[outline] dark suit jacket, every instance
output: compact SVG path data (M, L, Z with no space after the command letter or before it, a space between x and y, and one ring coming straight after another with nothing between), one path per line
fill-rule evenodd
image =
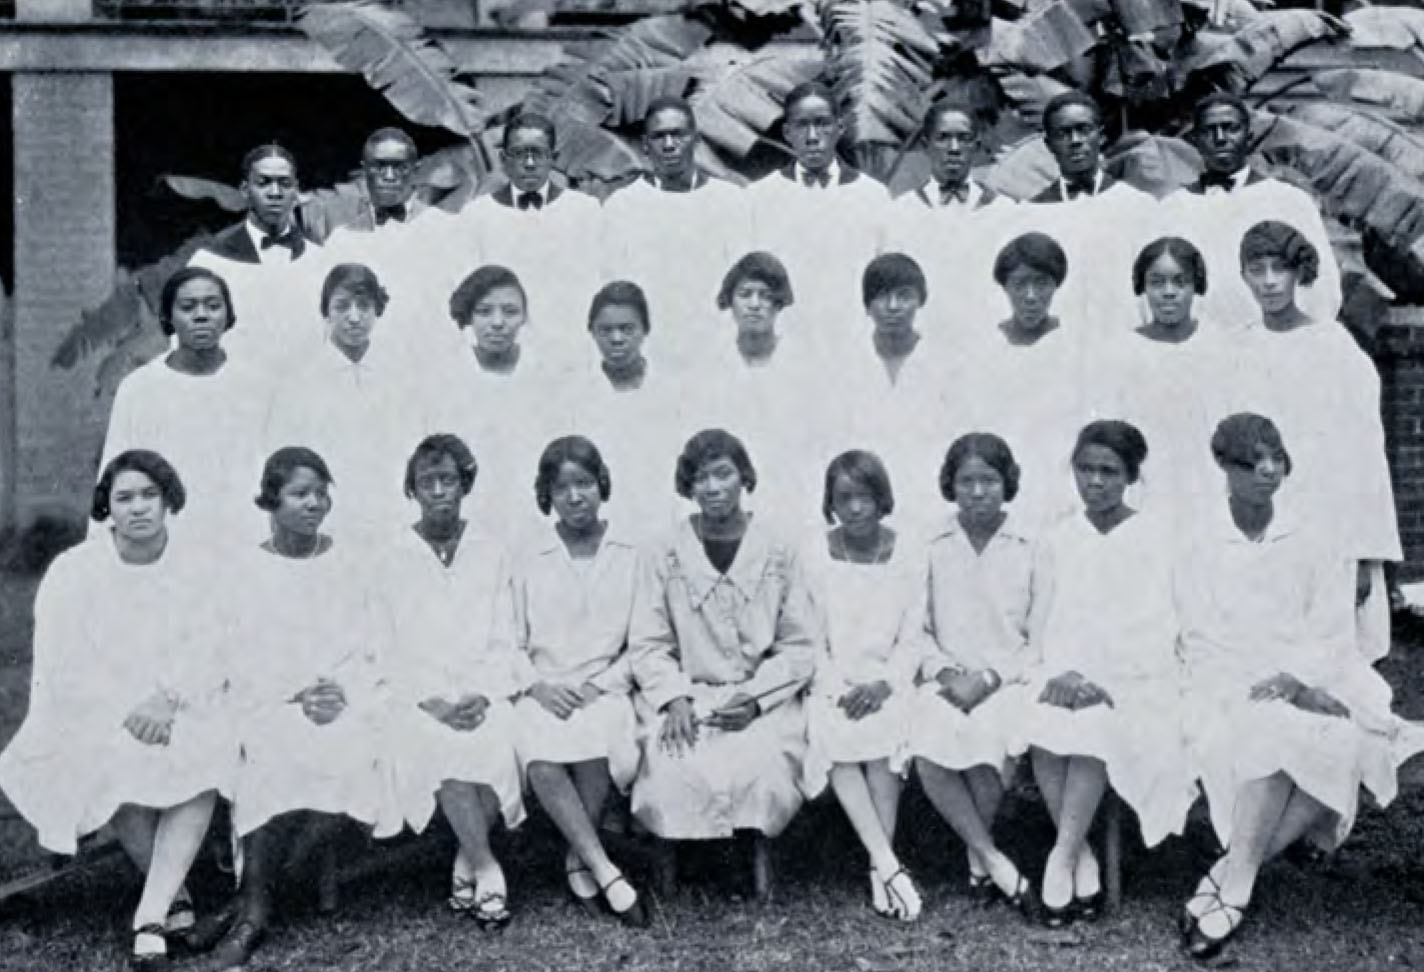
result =
M1042 191L1033 197L1030 201L1036 203L1060 203L1066 201L1063 192L1061 179L1055 179L1055 181ZM1100 195L1119 181L1106 172L1103 172L1100 187L1095 195Z
M490 195L496 203L506 207L516 207L516 201L512 186L506 183ZM552 205L565 191L559 186L551 183L546 187L545 198L545 205Z
M1205 195L1206 188L1203 184L1201 177L1198 178L1184 187L1190 193L1198 195ZM1249 170L1244 185L1252 185L1260 182L1265 181L1265 177L1254 170Z
M228 227L216 234L203 248L220 256L235 262L254 264L260 264L260 257L249 233L246 229L246 217L242 221ZM297 228L307 243L311 244L315 242L298 219ZM309 247L303 253L309 252Z
M940 189L937 183L932 179L912 192L929 207L938 208L938 202ZM982 192L972 208L976 210L988 205L996 200L1000 196L993 189L978 182L971 180L972 184L978 187Z

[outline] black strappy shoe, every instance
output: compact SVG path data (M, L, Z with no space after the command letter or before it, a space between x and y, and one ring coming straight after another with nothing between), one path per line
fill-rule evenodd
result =
M1184 905L1178 916L1178 929L1184 945L1186 941L1196 923L1197 915L1192 912L1191 907L1192 903L1201 899L1218 900L1221 888L1209 870L1199 883L1195 891ZM1206 886L1206 890L1201 889Z
M623 924L636 928L647 928L651 922L651 917L643 897L635 886L621 873L599 889L609 910ZM614 910L608 899L608 891L619 882L624 883L635 895L634 903L628 908L622 911Z
M1214 958L1221 953L1229 942L1236 938L1245 922L1247 907L1231 905L1222 900L1219 893L1212 893L1214 904L1195 919L1183 943L1184 952L1196 961L1206 961ZM1202 920L1218 912L1224 914L1228 923L1228 931L1224 936L1218 937L1207 935L1201 928Z
M985 909L1008 899L993 881L989 874L979 875L970 874L968 882L968 897Z
M905 869L900 868L883 883L889 909L885 916L900 922L911 923L917 920L923 906L912 878ZM895 885L900 880L909 885L908 891L915 896L916 901L912 904L905 891Z
M1071 905L1075 920L1090 923L1098 922L1103 914L1105 899L1105 892L1101 889L1093 895L1085 897L1074 896Z

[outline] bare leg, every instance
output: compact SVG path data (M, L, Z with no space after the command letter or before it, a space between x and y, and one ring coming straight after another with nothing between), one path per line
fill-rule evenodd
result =
M163 925L169 908L182 885L203 841L212 815L216 794L210 791L177 806L164 811L159 815L151 860L143 891L134 919L133 927L137 929L149 924Z
M1334 816L1333 812L1296 786L1290 795L1265 854L1265 860L1269 860L1280 854L1315 828Z
M890 769L888 760L880 759L863 764L870 795L885 834L892 847L897 829L898 810L903 787L903 780Z
M605 887L622 873L609 857L597 833L593 814L600 813L609 788L607 782L600 784L591 779L595 774L587 770L580 773L577 767L591 767L599 771L606 781L608 773L600 760L571 767L545 761L535 761L528 766L528 780L538 799L576 855L588 867L599 887ZM583 783L586 789L580 789L578 783Z
M154 850L154 843L161 811L124 803L110 820L110 825L126 854L141 873L147 874Z
M499 811L497 798L489 787L482 784L446 780L437 792L437 800L457 838L459 846L453 869L453 878L468 880L473 877L481 893L505 895L507 891L503 872L490 847L489 834L491 822Z
M1061 804L1057 824L1057 836L1045 866L1042 893L1044 905L1053 908L1064 908L1073 897L1075 876L1079 859L1098 807L1106 788L1107 776L1105 764L1095 758L1075 756L1066 760Z
M1250 902L1256 876L1277 831L1285 809L1295 788L1293 782L1281 772L1267 778L1250 781L1241 785L1237 793L1232 819L1232 833L1230 846L1219 870L1221 877L1221 900L1228 905L1243 907ZM1230 931L1230 920L1227 914L1215 909L1203 916L1200 922L1201 930L1210 937L1221 938Z
M991 832L1002 800L1004 791L1001 776L998 770L989 766L975 766L964 772L974 803L986 828ZM981 877L986 874L984 863L972 849L967 849L969 871L972 876Z
M1057 827L1062 806L1068 759L1048 752L1037 747L1032 747L1030 751L1031 763L1036 784L1042 796L1047 810L1053 823Z
M926 794L941 816L947 821L970 850L984 862L986 871L1005 894L1011 897L1017 895L1020 874L1017 868L995 845L992 837L981 818L963 774L943 767L922 758L916 758L915 765Z
M836 763L830 772L831 786L868 854L872 865L884 880L895 874L900 866L885 830L884 824L867 780L867 771L859 763Z

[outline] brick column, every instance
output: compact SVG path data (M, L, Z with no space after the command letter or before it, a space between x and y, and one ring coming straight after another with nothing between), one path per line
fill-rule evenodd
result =
M1406 307L1393 309L1389 321L1378 332L1375 359L1382 378L1382 408L1388 452L1405 560L1400 573L1400 580L1410 582L1424 580L1424 308Z
M99 304L114 287L116 230L112 75L105 73L20 73L13 75L13 110L15 221L14 383L17 472L13 516L22 529L44 513L83 523L102 421L93 393L96 359L67 372L50 368L54 348L79 320L82 310Z

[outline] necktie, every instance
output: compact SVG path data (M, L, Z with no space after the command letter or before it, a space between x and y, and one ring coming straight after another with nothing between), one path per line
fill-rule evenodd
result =
M521 210L529 210L527 209L541 210L544 203L542 195L539 192L532 191L519 194L516 201L517 207Z
M1228 193L1236 188L1236 179L1234 174L1226 174L1210 171L1204 171L1200 177L1201 185L1204 191L1215 188Z
M812 172L806 169L803 173L803 184L808 187L817 187L824 188L829 185L830 177L829 171Z
M941 205L946 205L956 201L962 204L968 204L970 196L970 184L966 181L958 183L940 183L939 188Z
M1095 176L1090 176L1085 178L1073 181L1065 180L1066 194L1069 200L1075 199L1080 195L1095 196Z
M264 251L275 246L280 246L288 249L293 259L300 257L304 250L305 242L295 228L280 235L267 235L263 237L260 246Z
M398 222L404 222L408 214L407 206L403 203L394 206L378 208L375 211L375 222L378 227L389 221L393 219Z

